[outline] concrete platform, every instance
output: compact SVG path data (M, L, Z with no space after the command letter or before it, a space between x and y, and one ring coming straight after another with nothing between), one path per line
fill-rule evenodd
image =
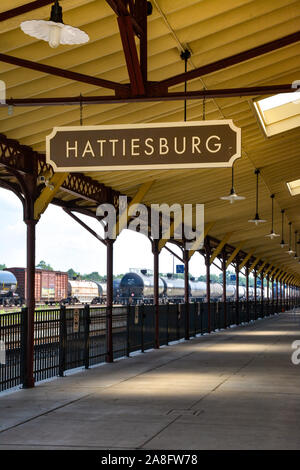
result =
M254 324L230 329L150 352L37 385L35 389L18 391L0 396L0 449L206 449L300 449L300 365L293 365L291 361L293 340L300 339L300 314L285 313L278 316L258 321Z

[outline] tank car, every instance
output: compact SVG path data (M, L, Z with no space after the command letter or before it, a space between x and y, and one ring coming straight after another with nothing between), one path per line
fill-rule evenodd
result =
M114 302L118 302L120 298L120 285L121 279L118 278L113 280L113 296Z
M139 271L133 271L125 274L121 280L120 285L120 297L126 299L131 299L131 302L143 301L146 303L151 301L151 298L153 301L154 293L154 281L153 274L148 274L147 270L141 270ZM166 292L166 285L163 280L159 277L159 296L161 297L165 296Z
M254 299L254 289L253 287L249 287L249 299L252 300Z
M223 294L223 287L221 284L217 283L211 283L210 286L210 294L211 300L217 300L221 298Z
M168 277L161 277L162 280L165 286L165 295L170 301L173 300L182 300L184 297L184 291L185 289L184 284L184 280L182 279L176 279L171 276L166 276Z
M236 289L234 285L226 284L226 297L227 301L231 301L234 300L235 296L235 293Z
M13 273L6 271L0 271L0 305L18 305L21 301L20 296L16 293L17 287L17 280Z
M190 294L193 299L197 301L198 300L204 300L206 296L206 283L202 281L189 281L190 289Z
M245 299L246 297L246 288L243 286L239 286L239 299Z
M67 303L74 303L78 302L83 303L92 303L93 299L98 296L99 291L98 286L95 282L91 281L81 280L69 280L68 285L68 294Z

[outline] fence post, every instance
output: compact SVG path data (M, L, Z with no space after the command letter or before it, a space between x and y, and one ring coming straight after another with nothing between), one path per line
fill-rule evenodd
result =
M64 372L66 367L66 338L67 334L66 321L66 308L63 304L60 308L60 317L59 338L59 376L62 377L64 376Z
M179 340L180 338L180 326L181 314L182 308L181 310L181 305L179 302L177 305L176 328L176 340Z
M200 305L200 334L203 335L203 302L201 302Z
M141 320L141 351L144 352L144 304L142 304L137 308L140 310Z
M128 303L127 308L127 313L126 336L126 356L129 357L130 357L130 332L129 328L130 320L130 306Z
M167 313L166 328L166 345L170 344L169 343L169 303L167 303L167 310L166 315Z
M23 307L21 311L21 314L20 329L21 327L20 336L20 378L21 383L25 388L26 376L26 371L27 359L26 354L27 350L26 346L27 336L28 314L28 309L27 307Z
M89 369L89 344L90 324L90 308L88 304L87 303L84 307L84 312L83 310L84 318L84 361L85 369Z

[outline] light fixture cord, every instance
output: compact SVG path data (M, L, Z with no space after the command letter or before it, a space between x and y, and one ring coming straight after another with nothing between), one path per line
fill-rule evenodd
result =
M284 239L284 210L281 211L282 215L282 242Z
M185 98L184 103L184 122L186 122L187 118L187 101ZM185 74L187 71L187 64L188 58L186 54L184 59L185 63ZM184 87L185 95L187 91L187 81L185 81Z
M272 232L273 234L273 222L274 208L274 195L271 195L272 201L272 230L271 228Z
M290 221L289 223L289 251L291 248L291 225L292 225Z
M232 166L232 190L234 190L234 163Z
M206 99L204 95L203 100L203 121L205 121L206 117L206 108L205 110L206 103ZM202 90L205 91L205 88Z
M184 60L185 65L184 69L186 74L187 72L188 60L191 56L191 54L189 50L187 49L181 51L180 56L181 59ZM185 97L184 104L184 122L186 122L187 118L187 100ZM187 82L185 79L184 86L184 92L186 95L187 91Z
M258 184L259 170L256 170L257 181L256 182L256 214L258 214Z

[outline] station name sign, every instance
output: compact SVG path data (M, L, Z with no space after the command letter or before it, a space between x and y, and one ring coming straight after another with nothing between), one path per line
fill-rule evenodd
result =
M230 167L236 159L241 157L241 129L237 128L231 120L221 120L219 121L206 121L180 122L149 124L115 125L68 127L55 127L50 135L46 137L46 160L53 168L55 172L78 171L131 170L148 169L178 169L220 167Z

